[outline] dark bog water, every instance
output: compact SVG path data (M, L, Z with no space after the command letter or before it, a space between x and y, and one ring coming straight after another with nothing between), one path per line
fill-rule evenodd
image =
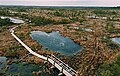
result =
M59 72L60 71L56 70L53 72L51 72L51 74L43 72L46 67L47 66L34 64L29 64L26 62L20 62L18 63L14 63L10 65L9 66L9 67L5 74L7 75L7 76L11 74L12 75L19 74L21 76L34 76L33 73L33 72L37 71L36 72L40 71L41 73L38 75L36 76L57 76Z
M40 31L32 31L30 35L31 35L32 39L36 40L38 42L44 46L45 47L53 51L57 51L62 53L66 55L72 55L80 50L81 50L81 46L73 42L70 38L61 36L59 33L60 32L54 32L48 33Z
M0 57L0 69L6 65L6 62L7 58L5 57Z
M3 73L7 76L11 75L14 76L12 75L16 76L16 74L19 74L21 76L34 76L33 73L33 72L37 72L40 71L41 73L37 76L57 76L59 72L60 71L56 69L52 71L51 70L51 74L47 73L44 72L45 68L48 68L44 65L32 64L26 63L28 62L24 62L12 63L11 65L7 65L7 58L5 57L0 57L0 73ZM6 71L5 67L8 66L8 68Z
M116 38L112 38L112 42L113 41L117 43L120 44L120 37Z

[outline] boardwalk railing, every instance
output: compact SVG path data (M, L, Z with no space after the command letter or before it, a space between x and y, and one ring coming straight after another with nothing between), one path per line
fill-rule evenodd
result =
M14 29L18 27L17 25L16 27L14 27L11 29L10 30L12 36L23 46L32 54L36 56L49 62L55 67L61 71L59 72L61 72L67 76L77 76L77 72L66 64L62 61L53 55L46 57L35 52L24 43L14 34Z
M66 71L70 74L72 75L70 76L77 76L77 72L66 64L62 61L53 55L52 55L47 58L49 58L53 60L54 62L53 66L54 64L55 66L55 63L59 65L61 67L62 67L61 71L62 73L64 69Z

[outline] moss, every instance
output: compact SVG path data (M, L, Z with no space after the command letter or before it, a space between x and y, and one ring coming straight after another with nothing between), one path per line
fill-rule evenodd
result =
M17 57L17 52L14 50L10 50L6 52L6 57Z

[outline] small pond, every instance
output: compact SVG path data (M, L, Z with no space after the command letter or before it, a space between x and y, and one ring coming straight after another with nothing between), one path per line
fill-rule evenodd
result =
M116 38L112 38L112 41L118 43L116 44L120 44L120 37Z
M89 28L81 28L81 30L89 32L92 32L93 30Z
M4 73L5 71L2 69L6 67L7 63L7 58L5 57L0 57L0 73Z
M51 71L51 74L47 73L44 72L45 68L48 68L46 66L41 64L42 65L34 64L30 64L27 62L21 62L13 63L9 65L7 65L7 59L6 57L0 57L0 73L3 73L7 76L11 74L12 75L18 74L18 73L22 76L33 76L33 72L38 72L38 71L42 72L38 75L43 76L57 76L59 72L60 71L56 69L53 71ZM6 71L5 67L7 66L8 68Z
M8 17L0 16L1 19L5 19L8 18L12 21L10 22L17 23L24 23L24 21L19 19L11 18L13 17Z
M22 76L33 76L33 72L37 72L39 71L42 72L38 75L40 76L57 76L59 72L60 71L56 70L53 72L51 72L51 74L43 72L46 67L47 66L42 65L32 64L30 64L26 62L20 62L18 63L13 63L10 65L8 65L9 67L5 74L8 75L12 74L13 75L18 74L18 73Z
M4 65L5 67L6 65L7 58L5 57L0 57L0 71L2 67L3 69Z
M53 51L57 51L62 53L66 55L74 55L72 54L76 53L82 49L82 47L71 40L70 38L61 36L59 33L60 32L54 32L48 33L40 31L32 31L30 35L31 35L32 39L35 40L44 46L44 47L49 49Z

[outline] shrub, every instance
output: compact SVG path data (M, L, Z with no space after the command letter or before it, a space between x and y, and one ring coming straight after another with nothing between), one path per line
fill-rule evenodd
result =
M51 18L39 17L33 17L31 21L33 22L31 23L34 23L36 25L45 25L54 23L54 20L50 19Z
M17 54L15 50L10 50L6 52L6 56L9 57L17 57Z
M96 74L98 75L96 76L119 76L120 74L120 55L119 55L116 61L110 64L106 63L102 64L98 69Z
M110 48L113 49L117 49L119 46L117 44L110 42L106 45Z
M61 12L57 11L53 13L55 16L63 16L63 14Z
M57 20L56 24L69 24L71 21L68 19L62 19L58 21Z
M7 19L0 19L0 26L11 25L13 23L9 20L11 19L5 18Z
M107 23L105 27L105 28L108 32L113 33L115 29L115 28L112 23Z

